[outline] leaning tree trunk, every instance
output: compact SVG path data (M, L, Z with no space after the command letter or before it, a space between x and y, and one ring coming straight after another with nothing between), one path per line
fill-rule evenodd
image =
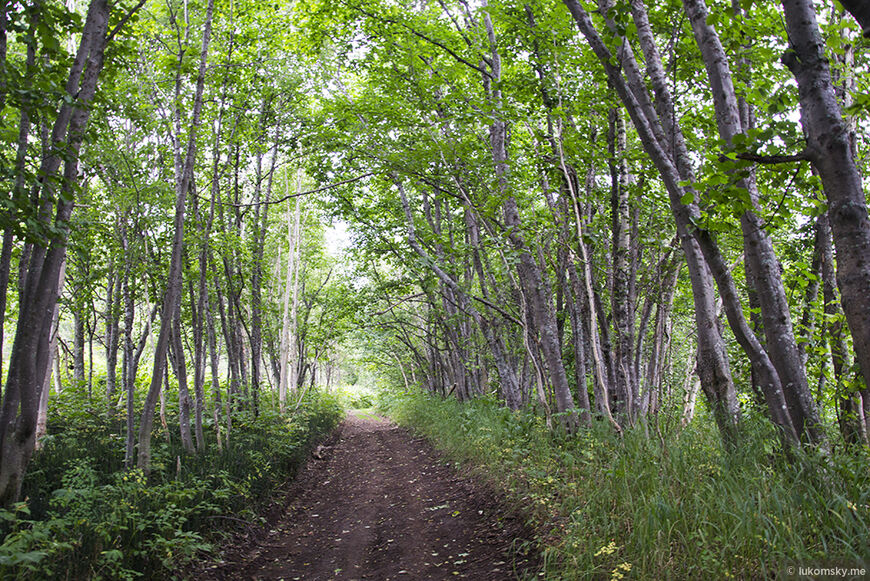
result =
M182 257L186 198L192 182L196 152L196 134L200 123L206 67L212 24L214 0L209 0L206 12L198 75L195 92L193 112L189 130L190 134L185 157L177 180L175 210L173 244L167 286L161 314L161 324L155 347L154 362L151 380L139 426L138 441L137 467L146 472L150 472L151 448L151 433L153 426L154 414L166 368L166 358L172 322L180 298L182 282Z
M686 262L692 289L698 348L694 367L706 396L711 403L720 433L726 443L734 442L739 415L739 410L725 343L719 324L713 277L704 257L702 249L692 235L694 228L683 211L681 201L669 194L669 200L677 227L677 233ZM655 96L655 112L648 107L647 117L654 117L657 111L661 125L663 147L675 169L684 176L691 176L691 163L680 128L673 116L674 106L666 78L664 68L648 20L643 0L631 0L631 10Z
M18 499L25 471L33 451L38 409L47 363L51 355L49 347L53 307L59 296L59 273L65 258L69 219L72 212L75 189L74 183L78 178L78 153L83 140L90 112L89 104L93 99L105 54L109 9L107 0L93 0L89 7L78 50L71 66L65 90L69 97L60 107L53 126L48 154L42 161L34 191L38 195L37 217L44 226L53 226L55 233L47 246L34 246L26 264L23 291L19 298L19 315L0 412L0 506L8 507ZM55 209L54 224L50 223L51 209ZM53 191L59 181L61 192ZM62 162L64 167L62 176L58 174Z
M791 318L777 259L770 238L763 229L760 218L753 212L759 197L754 174L737 179L737 186L748 192L752 207L744 211L740 219L744 242L744 255L750 270L761 309L767 350L779 376L792 422L799 436L808 438L810 442L817 443L823 440L818 412L810 391L805 371L791 322ZM736 136L745 134L746 128L742 127L741 114L726 55L716 32L708 23L708 13L704 0L682 0L689 18L708 73L720 135L728 146Z
M853 338L853 346L865 383L870 385L870 259L870 222L861 179L847 129L832 81L830 68L816 18L814 4L809 0L782 0L789 45L783 59L798 83L802 124L807 140L807 154L818 171L828 203L828 212L837 258L837 281L847 322ZM867 8L858 9L859 1L843 2L847 8L852 7L854 16L862 15L865 34L867 30Z
M586 37L631 117L645 150L656 166L664 182L678 227L691 234L699 247L722 296L727 318L736 338L752 362L764 391L772 419L781 428L786 439L795 443L798 439L788 411L779 377L769 357L747 325L740 304L736 288L727 265L710 233L695 226L699 209L695 203L684 204L682 200L697 195L691 188L682 184L691 183L691 164L677 125L673 119L664 124L649 98L648 91L627 44L621 48L622 68L614 67L612 54L602 40L583 6L575 0L564 0L582 33ZM638 24L638 14L646 16L642 1L632 0L632 12ZM653 80L657 96L668 94L667 85ZM673 128L673 140L667 140L665 126ZM660 111L666 112L667 108L660 98ZM678 146L671 151L671 143ZM624 69L628 79L622 75Z

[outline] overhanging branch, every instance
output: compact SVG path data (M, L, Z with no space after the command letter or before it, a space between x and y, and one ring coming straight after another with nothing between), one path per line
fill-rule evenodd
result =
M811 161L811 157L807 149L796 154L784 155L764 155L751 152L743 152L736 154L737 158L743 160L750 161L761 164L772 165L797 162L806 161ZM726 160L725 155L719 159Z

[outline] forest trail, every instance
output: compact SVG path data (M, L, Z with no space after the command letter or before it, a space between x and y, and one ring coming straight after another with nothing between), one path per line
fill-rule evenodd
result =
M524 527L520 518L500 504L495 495L457 474L426 442L386 420L350 413L326 447L299 474L288 497L286 510L247 546L231 551L224 561L195 576L199 579L275 579L311 581L342 580L435 580L452 579L499 580L534 578L539 565L538 557L520 552L533 546L531 531Z

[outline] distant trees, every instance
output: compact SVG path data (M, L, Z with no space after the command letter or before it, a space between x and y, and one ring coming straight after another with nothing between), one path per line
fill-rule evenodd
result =
M817 167L828 145L816 145L808 128L809 149L817 153L782 154L781 146L801 148L804 131L785 115L801 102L808 123L808 88L795 93L786 82L795 49L765 23L781 17L774 7L707 4L686 0L679 9L635 1L620 4L601 2L595 15L583 3L519 5L489 1L476 9L464 2L426 4L401 13L374 1L338 8L311 2L307 19L314 38L331 38L321 46L337 52L332 69L342 79L316 142L347 153L320 164L384 177L367 181L372 195L339 194L340 211L361 234L360 240L391 266L371 262L370 270L386 276L382 303L373 308L391 347L385 347L385 361L404 357L401 381L408 381L410 367L427 388L464 399L495 388L510 408L532 401L545 413L588 422L590 412L611 420L621 430L680 402L671 385L691 385L681 370L695 370L725 441L734 443L739 434L740 408L759 400L789 442L824 443L823 425L845 413L866 425L862 394L840 402L835 390L814 390L825 375L825 361L841 361L822 338L837 326L800 327L798 313L813 307L795 289L822 275L809 269L813 252L809 227L819 212L815 178L807 166L770 165L812 159ZM849 205L856 237L868 218L859 173L838 190L853 192ZM866 255L857 237L837 251L838 277L849 276L852 253ZM850 147L830 167L855 168L853 148L866 149L866 134L852 134ZM825 45L807 14L793 17L815 30L813 59L840 47ZM856 355L863 349L858 313L846 313ZM836 130L841 106L829 80L827 115ZM832 211L842 206L818 169ZM693 324L686 323L686 297L693 303ZM810 3L784 3L786 14ZM840 293L858 292L839 279ZM353 30L354 51L342 51ZM848 131L834 131L848 145Z
M286 49L286 35L258 36L275 12L230 4L169 1L113 7L95 0L81 17L57 2L13 4L2 15L3 130L19 134L18 143L2 148L5 185L0 311L15 334L3 389L0 482L0 498L5 506L15 501L33 448L37 416L50 402L43 387L54 374L57 390L76 380L94 397L94 409L106 409L124 434L125 466L149 469L152 434L159 406L159 428L171 434L166 421L167 389L177 384L177 433L187 454L230 440L233 415L258 412L258 401L271 395L268 367L282 375L279 353L280 306L288 261L295 266L299 316L293 343L285 346L283 367L298 370L293 390L324 381L352 308L340 289L346 283L324 250L322 212L312 197L276 201L273 190L298 170L298 135L307 106L298 63ZM153 371L143 406L139 371L142 358L150 358ZM292 248L286 237L286 207L301 211ZM67 245L75 249L67 263L67 289L60 282ZM53 314L62 292L59 327ZM68 61L66 51L75 39L78 48ZM97 93L97 78L109 76ZM76 322L67 337L67 320ZM71 356L73 377L66 370Z

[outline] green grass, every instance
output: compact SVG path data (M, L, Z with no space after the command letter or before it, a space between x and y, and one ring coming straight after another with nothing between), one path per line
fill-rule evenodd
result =
M374 407L368 408L351 410L351 413L362 419L377 420L383 419L381 418L383 417L379 415Z
M28 498L13 511L0 510L0 533L5 535L0 546L0 579L170 579L181 566L210 549L219 532L242 522L258 522L257 509L303 464L312 446L332 430L344 413L336 398L312 390L293 415L283 416L264 405L257 417L245 412L236 413L229 442L220 452L212 440L205 451L187 456L178 448L177 419L168 417L174 442L168 444L159 428L154 432L152 472L148 478L139 470L121 471L124 444L117 420L93 411L87 397L70 389L54 402L45 447L33 457L25 483L24 495Z
M649 438L641 427L618 437L603 423L573 437L554 436L541 418L529 413L513 413L486 399L464 404L428 395L389 393L382 400L382 409L398 422L421 432L454 459L477 467L524 509L541 529L547 579L745 579L786 577L789 566L821 566L870 567L870 454L865 450L836 451L826 458L804 455L787 462L775 445L776 439L764 419L748 419L737 453L725 453L709 418L700 417L683 430L674 429Z

